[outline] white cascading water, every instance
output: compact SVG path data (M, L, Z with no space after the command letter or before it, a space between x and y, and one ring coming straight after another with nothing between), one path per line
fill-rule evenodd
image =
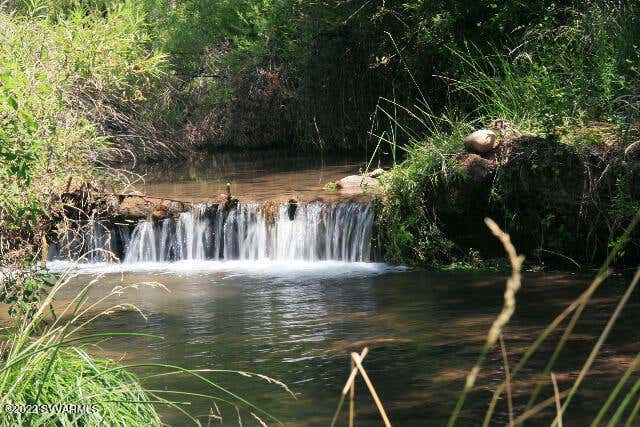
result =
M354 262L370 261L372 227L374 219L374 209L370 204L350 203L339 203L328 205L318 202L298 205L294 212L288 203L279 207L276 212L265 212L259 204L241 204L226 212L221 205L198 204L189 212L181 213L177 219L168 219L155 223L141 219L129 235L127 228L119 226L111 230L117 233L111 240L92 226L92 236L86 236L92 241L86 246L93 248L105 244L105 248L118 253L125 263L160 262L187 260L303 260L307 261L336 260Z
M153 261L157 261L159 258L158 244L159 242L156 236L156 228L153 223L146 221L140 221L135 228L131 236L128 249L124 255L124 262Z

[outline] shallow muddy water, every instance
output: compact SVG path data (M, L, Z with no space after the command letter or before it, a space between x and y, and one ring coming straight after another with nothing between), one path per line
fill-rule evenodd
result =
M134 169L138 173L144 175L144 180L135 187L147 195L185 201L204 201L226 192L226 183L230 183L233 195L244 201L253 201L260 202L277 198L298 198L311 199L315 197L327 197L333 193L323 191L324 185L365 169L366 165L365 158L359 157L330 156L325 158L316 156L302 155L295 156L280 152L264 152L266 153L218 154L211 154L195 160L149 165L142 165Z
M164 337L160 339L141 338L113 339L100 345L104 352L127 363L150 362L173 364L192 369L226 369L256 372L284 381L298 398L293 398L276 385L232 373L202 373L208 377L276 416L288 426L328 426L349 370L349 352L371 348L364 364L395 426L443 426L463 385L463 378L474 362L491 323L502 304L504 277L496 274L434 273L371 263L284 261L204 261L129 265L125 273L115 264L86 264L59 297L59 304L76 294L97 272L103 273L90 298L95 298L118 285L151 281L162 283L167 290L142 286L126 292L111 303L133 303L141 309L146 319L133 310L117 311L90 326L91 331L143 332ZM504 336L512 366L546 324L564 309L588 284L588 277L550 273L525 275L516 313ZM639 313L640 303L636 294L616 325L593 368L594 375L589 377L565 417L565 425L578 426L593 416L640 347ZM569 387L626 285L623 276L607 281L586 311L554 371L558 375L561 390ZM492 351L457 425L479 426L492 392L504 377L500 351ZM186 374L145 379L148 388L226 396ZM356 389L357 426L381 426L373 402L360 379ZM541 371L551 349L547 344L541 357L536 357L513 387L518 412L532 387L529 374ZM184 408L207 424L206 416L212 406L211 400L201 399ZM175 410L161 408L166 423L185 426L188 421ZM494 425L505 425L508 420L504 398L498 405ZM226 425L236 425L236 411L219 404ZM528 425L549 425L553 413L549 410ZM244 426L259 424L245 409L240 410ZM540 400L551 397L551 388L545 387ZM143 376L159 372L155 369L137 370ZM554 334L548 341L554 345L560 335ZM53 263L52 267L61 269L65 263Z

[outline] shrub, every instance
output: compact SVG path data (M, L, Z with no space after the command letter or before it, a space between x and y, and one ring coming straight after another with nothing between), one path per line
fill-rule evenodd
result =
M580 8L574 5L550 5L542 22L533 21L510 37L501 38L488 47L486 40L479 44L465 43L461 46L449 45L450 53L460 65L449 70L455 78L441 76L452 92L457 111L468 112L437 115L428 106L422 90L417 86L421 101L407 106L383 100L378 106L378 140L389 144L392 154L404 142L405 160L393 168L387 181L388 203L382 214L388 219L384 234L389 260L397 262L434 264L438 259L448 262L460 259L452 255L453 244L440 232L438 213L427 189L446 193L451 186L463 186L464 176L458 173L456 158L463 150L462 139L472 130L487 126L496 119L504 120L506 137L532 133L549 146L540 148L546 153L550 150L559 155L570 145L587 171L593 175L591 160L601 151L602 159L596 166L611 160L611 152L617 153L608 167L600 168L598 185L590 184L591 194L582 194L588 205L584 212L610 211L613 219L605 222L612 240L629 218L637 201L630 193L629 184L619 164L624 144L638 133L636 94L640 87L638 68L640 22L636 4L631 2L588 2ZM513 192L504 171L499 169L492 185L490 203L495 214L509 223L514 215L509 210L519 195ZM523 164L524 168L548 168L550 172L558 173L558 164ZM613 173L617 178L616 191L609 202L608 178ZM563 225L555 223L553 232L564 245L568 240L562 235ZM564 220L567 212L555 211L557 206L551 206L549 215ZM600 150L591 153L589 146Z

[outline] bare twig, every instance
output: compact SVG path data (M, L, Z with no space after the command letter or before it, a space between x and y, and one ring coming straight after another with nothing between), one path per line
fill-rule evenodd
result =
M351 356L357 367L370 392L379 411L384 423L385 427L391 427L391 424L387 415L374 387L365 370L362 364L362 360L359 354L352 352Z
M354 427L355 411L355 404L354 400L355 394L355 381L353 381L350 388L349 394L350 398L349 407L349 427ZM354 363L352 359L351 361L351 365L352 371L356 368Z
M345 385L342 390L340 399L337 407L335 412L330 426L333 427L335 426L346 396L349 391L352 387L354 383L355 377L357 374L357 368L352 358L351 364L352 362L350 374ZM368 353L368 347L365 347L360 354L361 360L365 358Z

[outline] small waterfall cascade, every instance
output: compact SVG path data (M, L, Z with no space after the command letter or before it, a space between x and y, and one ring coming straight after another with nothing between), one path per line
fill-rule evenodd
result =
M193 260L299 260L311 261L334 260L353 262L365 262L371 260L371 237L374 218L374 209L372 205L352 202L329 204L313 202L277 206L253 204L240 204L226 211L223 205L211 204L197 204L188 212L183 212L176 218L167 218L158 222L141 220L132 227L94 220L86 226L81 238L70 236L62 241L50 254L50 259L71 258L87 252L85 259L90 262L107 261L108 257L100 249L112 252L125 263L162 262Z
M78 259L82 261L93 262L103 262L112 260L120 254L126 252L128 248L130 237L130 232L128 227L123 225L114 225L107 221L101 221L91 216L88 220L82 221L76 229L69 228L65 234L61 236L58 243L49 246L47 255L49 260L56 259Z

